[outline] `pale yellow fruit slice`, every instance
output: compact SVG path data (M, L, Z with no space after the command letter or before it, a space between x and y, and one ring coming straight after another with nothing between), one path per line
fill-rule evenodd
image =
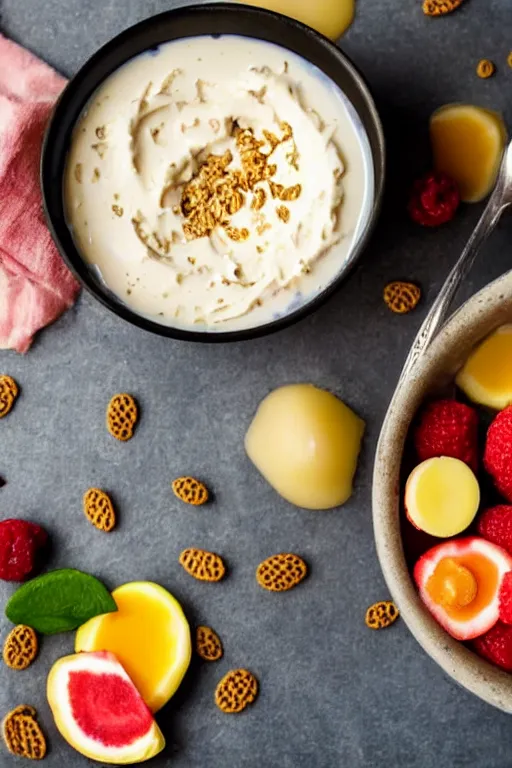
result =
M472 353L456 377L456 383L472 401L498 410L502 410L512 403L512 324L507 324L499 328L482 342Z
M354 18L355 8L355 0L238 0L239 3L256 6L286 15L298 20L334 40L338 39L347 29L351 24Z
M457 184L462 202L478 202L488 195L494 184L507 138L507 134L503 118L499 113L476 106L465 104L449 104L438 109L430 118L430 133L435 170L448 174Z
M131 582L120 587L111 593L118 607L117 612L93 618L76 631L75 651L109 651L115 654L136 686L151 711L156 712L167 703L179 686L190 664L192 650L189 624L178 601L162 587L151 582Z
M417 528L435 537L446 538L459 534L471 524L478 510L480 502L480 491L478 482L472 470L461 460L449 457L436 457L424 461L413 470L407 481L405 493L405 505L408 518Z
M292 504L309 509L326 509L338 506L346 502L350 496L365 424L354 412L335 396L310 384L284 386L272 392L260 405L246 436L245 443L247 454L264 477L277 492Z

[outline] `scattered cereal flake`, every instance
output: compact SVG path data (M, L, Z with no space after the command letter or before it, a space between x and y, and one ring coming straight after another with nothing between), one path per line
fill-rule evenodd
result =
M425 15L434 17L435 16L440 16L445 15L454 11L462 4L463 0L424 0L422 8Z
M487 79L491 77L495 73L496 69L495 63L488 59L482 59L477 63L476 73L479 77L483 79Z

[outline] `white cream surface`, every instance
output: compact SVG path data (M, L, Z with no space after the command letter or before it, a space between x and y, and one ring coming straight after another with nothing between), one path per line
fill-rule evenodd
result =
M233 330L264 324L309 299L336 276L365 225L373 200L371 155L367 140L352 107L337 87L316 68L284 48L249 38L227 36L191 38L170 43L130 61L107 79L94 96L75 128L67 165L64 187L68 223L83 257L98 269L106 285L134 310L163 324L209 331ZM222 165L209 184L208 158Z

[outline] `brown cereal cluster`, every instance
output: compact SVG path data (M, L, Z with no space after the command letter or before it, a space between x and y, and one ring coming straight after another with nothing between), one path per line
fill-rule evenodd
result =
M424 0L423 5L423 11L426 16L441 16L450 13L458 8L462 4L463 0Z
M401 281L393 281L386 285L384 289L383 295L385 303L394 313L401 314L405 314L413 310L417 305L421 297L421 291L419 287L413 283Z
M188 504L195 506L199 506L207 503L209 496L208 490L204 484L192 477L184 476L173 481L172 486L173 492L179 499Z
M369 607L366 613L365 622L368 627L375 630L378 630L386 628L392 625L399 617L399 611L395 604L391 601L380 601Z
M199 549L190 548L183 551L180 556L179 561L185 570L192 576L200 581L213 582L218 582L225 576L226 570L223 560L219 555Z
M258 694L258 682L254 675L248 670L240 669L228 672L218 685L215 694L215 700L218 707L225 713L229 714L242 712L246 707L254 702Z
M7 747L13 755L35 760L39 760L44 758L46 753L46 741L43 733L37 721L37 716L36 711L32 706L21 705L12 711L4 718L2 726L4 740Z
M483 79L487 79L491 77L495 73L496 69L495 63L488 59L481 59L477 65L476 72L478 76Z
M10 668L19 671L27 669L36 658L38 651L38 641L36 633L32 628L24 625L17 625L11 631L6 639L3 650L3 659L6 665Z
M214 630L206 626L198 626L196 632L196 652L203 660L211 662L216 661L221 659L223 655L223 649L221 641L219 637Z
M127 441L133 436L134 430L138 417L138 409L135 399L129 394L124 393L115 395L111 400L108 406L107 413L107 426L108 430L112 436L121 441Z
M191 240L211 235L215 228L222 227L230 239L237 241L247 240L251 233L245 228L238 228L231 225L231 219L243 206L246 192L254 192L252 208L259 211L266 202L266 191L256 185L264 181L268 182L277 173L277 166L269 160L276 147L292 137L292 129L285 122L281 126L284 135L280 138L267 131L264 132L265 140L258 140L251 129L243 129L235 125L233 131L241 160L241 169L228 169L233 160L233 154L228 150L222 155L210 154L202 164L192 180L186 184L182 192L180 208L186 220L183 226L183 230L187 239ZM296 200L301 192L300 184L286 189L280 185L274 185L281 188L283 196L272 194L282 200ZM262 151L268 142L271 151Z
M298 555L287 553L281 553L268 558L259 565L256 574L256 578L259 585L268 591L277 592L287 591L298 585L307 575L308 570L305 562Z
M5 417L12 409L19 393L18 387L14 379L7 375L0 375L0 418Z
M104 532L108 532L112 531L116 523L116 516L112 501L108 495L102 490L95 488L91 488L84 494L83 503L84 513L88 520L99 530Z

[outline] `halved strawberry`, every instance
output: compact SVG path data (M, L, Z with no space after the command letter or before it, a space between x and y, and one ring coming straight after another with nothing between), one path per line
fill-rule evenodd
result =
M472 639L484 634L498 621L500 589L504 575L512 569L512 556L500 547L477 536L473 536L440 543L423 555L416 564L413 574L421 598L440 625L455 638L463 641Z

